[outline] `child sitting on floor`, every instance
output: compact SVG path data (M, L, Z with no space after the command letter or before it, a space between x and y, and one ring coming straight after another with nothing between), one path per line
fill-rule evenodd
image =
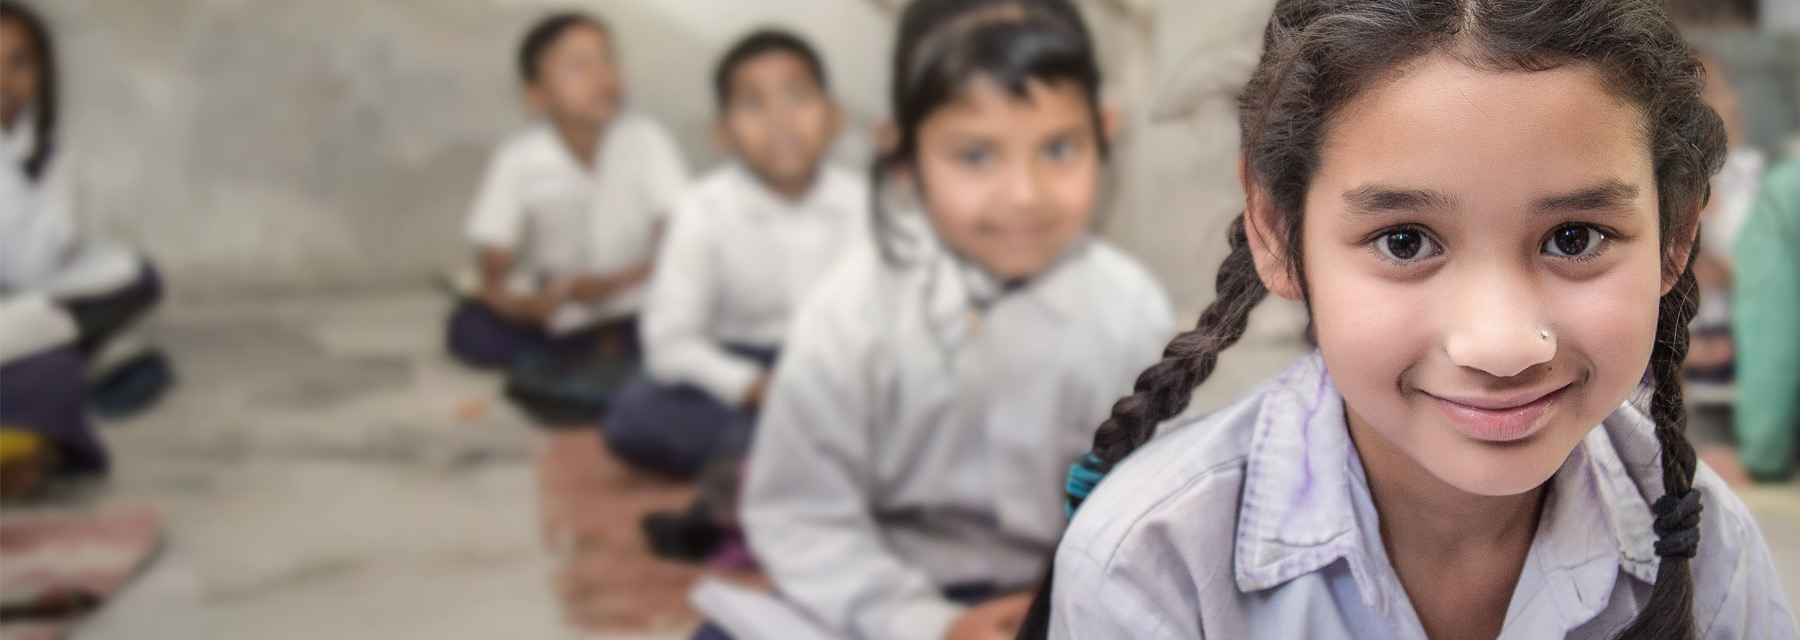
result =
M456 357L476 367L505 367L525 356L540 354L587 356L604 347L624 355L635 351L635 320L642 298L661 218L685 188L687 177L683 159L667 132L645 117L621 112L622 87L608 28L595 17L562 13L543 20L527 33L518 55L526 102L545 122L511 138L495 153L470 216L467 234L480 251L480 292L455 310L449 322L448 348Z
M714 77L720 113L714 133L735 160L706 177L678 208L666 244L659 257L643 322L647 376L628 385L614 401L602 429L612 452L634 464L677 475L690 475L714 458L733 458L748 446L755 411L761 403L775 357L786 336L792 312L848 249L865 240L869 195L863 179L823 161L842 120L841 109L829 94L825 69L813 47L794 35L778 31L760 31L743 39L723 56Z

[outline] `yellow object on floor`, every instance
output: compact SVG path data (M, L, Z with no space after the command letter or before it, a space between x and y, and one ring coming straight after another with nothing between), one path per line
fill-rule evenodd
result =
M0 466L32 459L40 453L45 445L44 439L37 433L9 427L0 427Z

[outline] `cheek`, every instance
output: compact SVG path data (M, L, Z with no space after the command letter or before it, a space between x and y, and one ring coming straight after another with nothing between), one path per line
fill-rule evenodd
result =
M1309 237L1304 253L1311 314L1320 347L1332 365L1334 376L1348 397L1360 390L1377 391L1395 389L1395 381L1409 365L1420 360L1433 345L1433 337L1421 320L1434 304L1424 288L1396 283L1365 273L1360 263L1373 261L1355 248L1339 246L1329 240L1315 241Z
M1048 208L1062 218L1060 222L1065 229L1081 230L1086 227L1093 214L1098 195L1100 179L1100 166L1097 158L1091 158L1084 162L1078 163L1054 174L1052 178L1045 181L1052 206Z
M1594 377L1590 385L1589 412L1609 413L1633 391L1645 372L1654 343L1660 296L1659 262L1653 251L1643 251L1644 255L1632 257L1631 262L1594 279L1565 285L1557 303L1551 306L1552 326L1557 333L1559 350L1566 349L1590 367Z
M921 159L919 168L923 184L923 198L926 210L938 232L955 242L974 237L989 195L987 185L980 179L928 159Z

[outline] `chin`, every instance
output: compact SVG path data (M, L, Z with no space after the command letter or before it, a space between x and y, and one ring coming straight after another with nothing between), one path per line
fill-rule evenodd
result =
M1547 429L1525 441L1499 444L1479 442L1453 436L1454 442L1417 458L1428 471L1446 483L1470 494L1495 497L1517 495L1531 491L1549 480L1563 465L1581 437L1570 438L1569 434ZM1453 429L1445 424L1443 429Z

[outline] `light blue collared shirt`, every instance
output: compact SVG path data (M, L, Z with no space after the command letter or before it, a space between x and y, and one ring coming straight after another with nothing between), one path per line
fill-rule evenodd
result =
M1345 426L1342 400L1316 352L1227 408L1205 416L1191 412L1162 425L1162 434L1114 469L1079 510L1057 551L1051 637L1093 639L1293 638L1425 639L1423 628L1385 552L1363 469ZM1661 495L1659 449L1650 420L1628 404L1608 417L1577 446L1550 482L1540 523L1506 615L1501 639L1612 638L1648 600L1657 565L1648 502ZM1796 638L1795 625L1765 543L1746 507L1711 470L1702 466L1694 482L1704 496L1700 548L1694 561L1695 607L1701 638Z

